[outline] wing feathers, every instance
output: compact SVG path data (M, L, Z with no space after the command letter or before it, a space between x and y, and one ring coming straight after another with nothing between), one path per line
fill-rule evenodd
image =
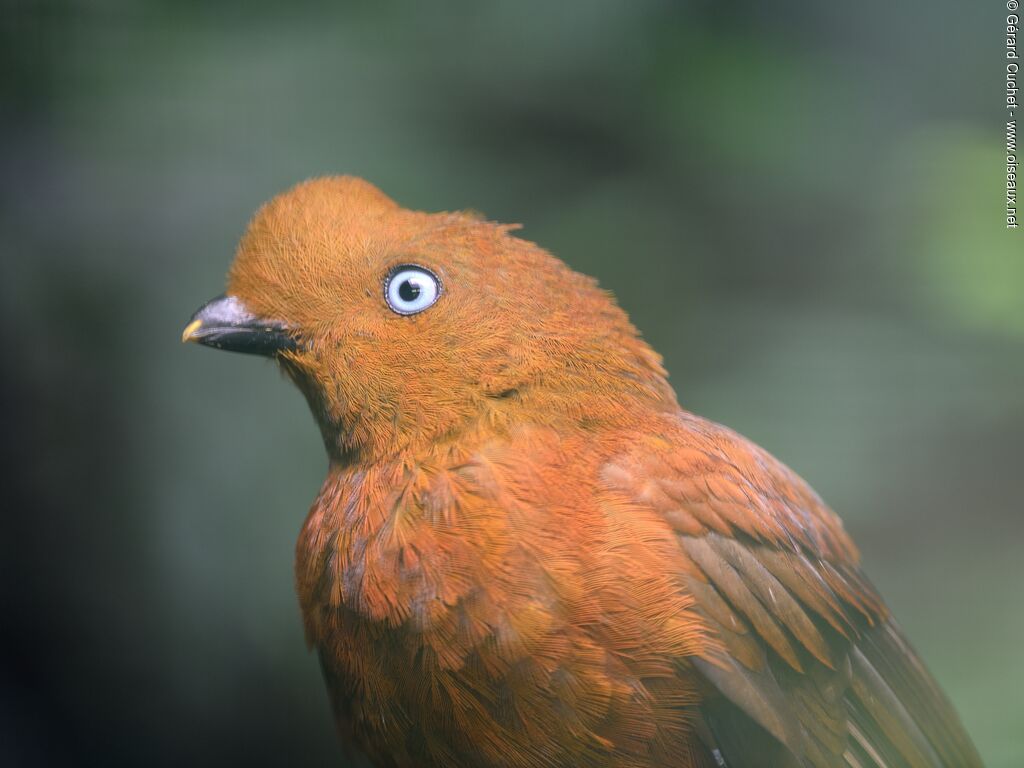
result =
M829 649L820 632L786 587L753 555L749 549L733 539L718 536L708 537L713 547L734 567L761 602L765 609L820 661L827 666L833 667Z
M798 671L802 669L796 654L785 633L761 602L748 587L742 576L727 562L723 559L709 541L713 535L697 538L683 537L682 541L684 549L701 568L720 593L749 620L762 638L783 658Z
M864 699L870 697L880 702L890 695L889 706L878 715L898 717L906 730L906 736L894 737L888 735L894 727L893 723L879 722L876 729L890 737L912 766L914 750L933 761L921 764L962 768L981 765L980 759L951 705L892 620L883 625L865 630L859 639L851 659L860 673L855 676L857 702L868 710ZM905 738L912 738L914 747L902 747ZM893 709L892 699L901 705Z
M822 618L839 633L847 637L853 627L842 608L840 601L817 572L804 554L785 551L765 547L759 553L760 560L767 569L792 592L795 597Z
M811 568L809 557L709 533L699 537L680 537L683 548L700 570L686 580L698 606L723 643L727 657L696 661L697 670L725 697L808 766L864 768L967 768L981 764L953 712L909 646L891 623L868 608L879 603L871 592L857 606L839 598L830 583L843 593L861 578L850 578L834 568L815 583L810 573L799 573ZM722 724L742 721L719 718L719 739L737 738L735 734L721 733ZM787 562L797 568L786 573Z
M888 685L855 646L850 653L851 662L854 670L852 690L884 734L913 768L927 768L927 766L940 764L938 756L927 742L916 723Z
M791 765L807 768L980 768L980 760L948 702L891 621L886 608L857 565L858 553L836 517L795 473L732 431L685 413L676 420L667 418L664 433L637 436L630 449L607 466L603 477L611 488L659 512L675 532L688 561L679 567L697 611L721 644L691 663L711 688L700 707L712 749L732 768Z

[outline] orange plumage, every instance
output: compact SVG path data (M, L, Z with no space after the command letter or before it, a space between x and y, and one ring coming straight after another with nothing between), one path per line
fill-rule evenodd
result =
M367 182L347 177L307 181L261 209L241 242L226 295L198 311L185 338L220 347L275 356L307 398L322 433L331 467L297 542L296 578L308 639L320 656L343 741L383 766L849 766L977 766L980 762L957 718L858 568L856 550L836 517L797 475L741 436L680 409L659 361L609 295L540 248L510 234L512 228L460 213L430 214L402 209Z

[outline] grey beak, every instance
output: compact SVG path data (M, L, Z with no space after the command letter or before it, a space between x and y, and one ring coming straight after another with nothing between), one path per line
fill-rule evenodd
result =
M298 343L285 323L258 317L249 311L237 296L223 295L208 302L195 312L182 334L182 342L194 342L219 349L257 355L273 356L283 352L297 349Z

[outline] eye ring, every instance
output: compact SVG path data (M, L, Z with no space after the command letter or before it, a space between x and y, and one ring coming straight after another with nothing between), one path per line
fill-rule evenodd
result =
M441 281L433 271L416 264L403 264L390 269L384 281L384 298L390 309L397 314L407 316L420 313L433 305L441 294Z

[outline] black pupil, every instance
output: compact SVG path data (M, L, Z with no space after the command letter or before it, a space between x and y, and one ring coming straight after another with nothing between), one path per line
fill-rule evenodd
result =
M398 291L400 297L403 301L410 302L414 301L421 294L421 287L416 283L411 280L405 280L400 284Z

